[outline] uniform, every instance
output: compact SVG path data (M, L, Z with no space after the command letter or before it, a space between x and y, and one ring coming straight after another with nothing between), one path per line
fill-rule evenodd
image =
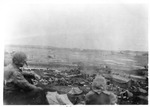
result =
M87 93L85 97L87 106L88 104L91 105L106 105L115 104L117 101L116 95L111 92L107 91L106 88L106 79L100 75L97 75L95 79L93 81L92 86L92 90L88 93Z
M4 76L5 84L4 89L8 91L18 91L22 90L24 91L29 90L27 91L32 90L37 87L33 85L28 82L24 77L21 71L13 66L11 63L10 65L9 65L5 68L4 69Z
M13 104L17 105L19 104L23 105L28 104L43 104L43 102L46 103L44 98L46 98L45 93L40 87L37 87L27 81L25 77L26 77L30 76L31 78L32 73L22 72L23 71L19 68L22 67L26 64L27 66L26 59L27 61L27 56L22 52L17 52L13 55L12 59L12 63L4 68L4 104L13 105Z
M86 94L85 98L86 100L86 104L89 105L106 105L115 104L117 101L116 95L111 92L105 91L104 91L99 94L93 91L90 91L90 92Z
M23 72L14 66L12 65L14 64L12 64L8 65L8 66L4 68L4 82L5 80L4 87L4 102L5 104L9 104L13 105L14 103L15 105L22 104L20 105L27 104L42 104L46 102L42 101L41 102L41 97L43 101L44 97L47 98L44 95L44 93L36 91L35 90L37 87L31 84L25 79L23 75L25 74L25 75L29 74L27 75L32 75L31 73L27 73Z

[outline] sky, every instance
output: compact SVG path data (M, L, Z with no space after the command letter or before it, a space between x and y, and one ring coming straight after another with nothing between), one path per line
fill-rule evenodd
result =
M148 51L148 8L146 4L140 4L134 3L130 4L126 3L89 3L85 2L71 3L66 2L64 3L52 3L54 2L46 3L11 3L7 3L3 9L3 21L5 30L5 41L4 39L5 44L22 45L39 45L59 47L66 48L94 49L111 50L125 50L144 51Z

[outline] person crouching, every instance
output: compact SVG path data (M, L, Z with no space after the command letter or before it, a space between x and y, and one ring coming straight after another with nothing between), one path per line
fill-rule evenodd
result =
M93 81L92 86L92 90L87 93L85 97L86 101L85 100L86 104L87 105L111 105L116 103L117 102L117 98L115 94L106 90L106 82L105 78L100 75L98 75Z

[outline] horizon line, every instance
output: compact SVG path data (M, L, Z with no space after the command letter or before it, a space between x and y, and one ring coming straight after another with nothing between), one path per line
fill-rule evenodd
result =
M73 47L75 48L64 47L60 47L47 45L27 45L23 44L25 45L13 44L5 44L4 47L7 46L17 46L24 47L22 46L33 47L39 47L52 48L66 49L72 49L83 50L87 50L100 51L120 51L118 52L124 51L128 51L141 52L147 52L148 54L148 49L147 51L145 50L129 50L131 49L123 50L111 50L107 49L109 50L105 49L91 49L87 48L81 49L82 48L77 48Z

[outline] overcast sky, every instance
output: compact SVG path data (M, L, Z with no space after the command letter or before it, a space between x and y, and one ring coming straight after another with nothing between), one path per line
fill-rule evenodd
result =
M6 44L29 45L46 45L50 46L71 48L92 49L118 50L133 50L148 51L148 10L145 4L93 4L81 3L72 4L62 3L56 4L58 3L44 4L31 4L22 4L13 4L5 6L5 29L7 33L5 41Z

